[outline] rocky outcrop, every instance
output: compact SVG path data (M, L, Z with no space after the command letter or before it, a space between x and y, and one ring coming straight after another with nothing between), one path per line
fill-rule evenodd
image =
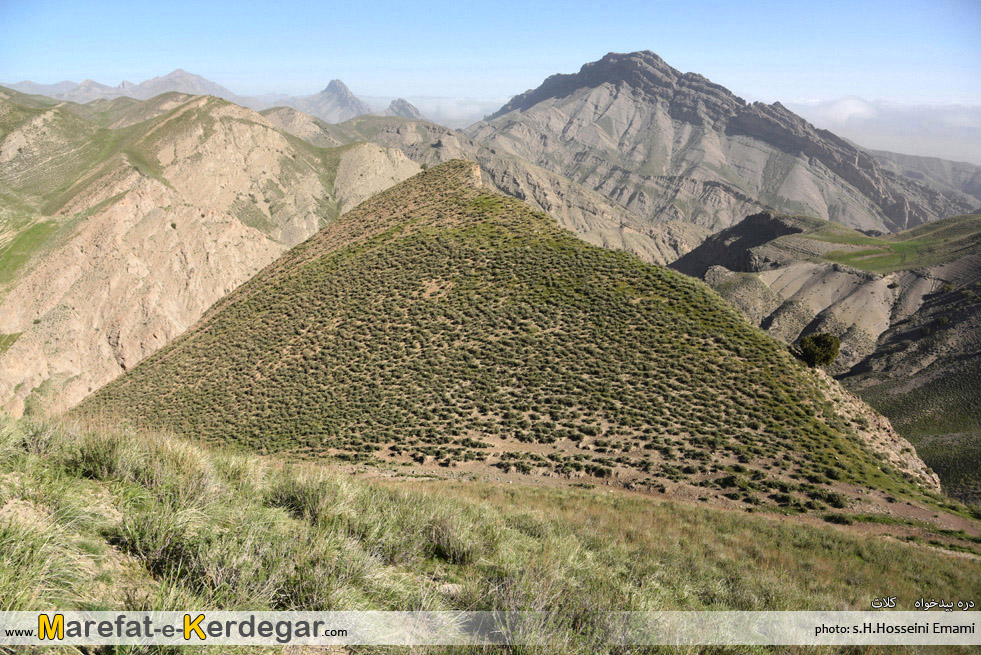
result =
M860 229L899 231L937 218L970 211L973 206L962 199L882 169L874 158L827 131L817 129L779 104L749 103L697 74L678 72L650 51L625 54L612 53L572 74L550 76L540 87L517 96L496 113L465 130L472 138L495 149L530 161L599 192L646 219L667 218L698 223L716 231L764 208L811 215Z

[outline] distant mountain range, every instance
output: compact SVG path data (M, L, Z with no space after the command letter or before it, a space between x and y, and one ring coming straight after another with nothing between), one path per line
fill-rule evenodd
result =
M240 96L224 87L201 76L190 73L182 69L177 69L166 75L156 77L137 84L125 80L115 87L102 84L88 78L80 83L64 81L51 85L39 84L29 81L3 85L22 93L42 95L56 99L81 103L85 103L101 99L111 99L119 97L128 97L145 100L165 92L177 92L195 95L211 95L251 107L255 103L262 104L257 99Z
M27 94L43 95L55 99L80 103L123 97L145 100L167 92L178 92L193 95L212 95L255 110L260 110L275 106L286 106L298 109L331 123L337 123L361 115L372 113L368 105L354 95L342 81L334 79L320 92L307 96L271 95L260 98L237 95L226 88L203 77L177 68L167 75L153 78L137 84L125 81L114 87L108 86L88 79L80 83L65 81L50 85L39 84L27 81L3 85L8 88ZM422 113L408 101L398 98L393 101L384 114L414 118L423 118Z

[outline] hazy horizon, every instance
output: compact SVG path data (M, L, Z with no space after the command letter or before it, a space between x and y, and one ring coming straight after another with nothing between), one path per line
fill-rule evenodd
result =
M173 3L166 8L134 5L121 12L114 3L69 1L0 5L0 15L8 36L0 47L0 80L8 84L27 80L41 84L91 79L114 87L124 80L136 83L182 68L245 96L314 94L338 77L363 99L405 97L433 119L458 127L474 121L555 73L570 73L608 53L651 49L679 70L699 73L750 101L780 102L817 124L866 147L980 163L981 117L981 53L976 36L981 30L981 4L968 1L843 3L797 6L768 1L742 7L704 0L679 8L676 4L621 2L599 8L579 3L497 4L493 10L472 11L458 3L435 2L424 11L392 2L361 3L356 6L304 2L273 6L246 6L224 0Z

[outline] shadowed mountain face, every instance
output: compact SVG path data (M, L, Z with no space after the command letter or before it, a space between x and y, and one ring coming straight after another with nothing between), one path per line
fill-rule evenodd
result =
M493 115L467 129L469 136L497 150L517 155L602 193L641 216L683 219L718 231L765 207L826 218L853 228L898 231L946 216L970 212L974 206L959 194L946 193L881 167L873 156L826 131L820 131L781 105L750 104L698 74L678 72L652 52L610 54L575 74L550 76L540 87L517 96Z
M739 461L747 479L746 503L785 503L813 509L851 488L850 483L916 495L916 483L935 489L934 479L888 426L832 381L802 367L776 342L753 328L700 282L622 254L585 244L527 205L483 190L476 163L455 161L432 168L368 201L294 249L214 307L195 329L83 403L79 413L106 412L212 440L237 442L264 451L292 451L315 457L331 454L358 461L385 460L606 478L637 486L679 485L679 493L719 496L733 484L726 466Z
M895 235L872 237L818 219L761 213L716 234L671 265L678 270L704 279L755 323L775 337L793 344L808 333L829 332L841 338L841 353L833 368L841 380L886 414L932 468L938 472L947 492L974 501L981 497L981 417L981 389L976 372L981 360L981 216L948 217Z
M17 416L29 405L45 411L62 411L185 331L212 304L292 246L371 195L421 170L401 152L365 143L333 149L316 148L278 130L259 114L214 97L163 94L143 103L126 97L83 105L57 103L0 88L0 407Z

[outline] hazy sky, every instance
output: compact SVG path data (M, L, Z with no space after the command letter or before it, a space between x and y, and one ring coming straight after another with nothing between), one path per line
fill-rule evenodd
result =
M805 2L801 1L572 2L305 2L137 2L0 0L0 80L14 82L26 79L43 83L90 78L113 85L125 78L135 82L182 67L244 94L316 92L337 76L359 94L506 97L536 86L550 73L570 72L610 51L653 50L680 70L699 72L748 98L800 102L852 96L898 102L981 103L981 2L974 0Z

